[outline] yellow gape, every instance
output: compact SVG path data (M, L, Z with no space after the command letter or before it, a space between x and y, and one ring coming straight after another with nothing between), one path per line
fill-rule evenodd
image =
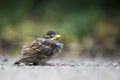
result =
M61 35L57 35L50 40L57 40L61 38Z

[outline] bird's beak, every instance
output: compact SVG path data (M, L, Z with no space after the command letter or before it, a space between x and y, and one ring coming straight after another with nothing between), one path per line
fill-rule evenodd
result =
M57 35L50 40L57 40L61 38L61 35Z

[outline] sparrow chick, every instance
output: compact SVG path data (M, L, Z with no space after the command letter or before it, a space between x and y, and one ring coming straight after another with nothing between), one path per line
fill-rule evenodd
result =
M44 65L46 62L47 61L56 54L60 52L63 48L63 44L60 42L61 38L61 36L58 32L54 31L48 31L42 38L38 38L32 42L32 43L28 45L23 47L22 52L22 54L19 60L18 60L13 64L18 65L22 64L29 65Z

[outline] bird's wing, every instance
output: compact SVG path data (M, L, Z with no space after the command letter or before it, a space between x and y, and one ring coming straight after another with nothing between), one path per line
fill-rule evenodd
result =
M44 48L47 48L43 46L42 43L43 41L41 39L37 39L35 40L30 44L24 47L23 46L22 53L22 54L18 61L15 62L15 64L23 63L26 62L24 63L36 62L37 60L37 63L40 56L40 58L44 56L42 53L47 49Z
M47 56L51 54L53 49L51 46L51 41L47 40L39 39L34 40L29 46L28 44L28 46L23 48L22 53L23 56L31 56L34 55L32 56L37 55L38 57L42 57Z

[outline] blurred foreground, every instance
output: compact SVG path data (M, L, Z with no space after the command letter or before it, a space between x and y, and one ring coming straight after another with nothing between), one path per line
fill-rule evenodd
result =
M52 79L59 80L81 80L79 79L86 80L118 80L120 79L119 73L120 75L120 61L113 61L105 59L88 60L76 59L56 59L49 61L49 63L56 64L56 63L60 65L53 66L15 66L11 65L14 61L14 59L13 58L9 58L7 62L2 62L0 59L0 62L3 64L0 64L0 79L3 80L22 80L20 79L29 80L35 80L33 79L40 80L54 80ZM67 64L65 65L61 65L62 64Z

